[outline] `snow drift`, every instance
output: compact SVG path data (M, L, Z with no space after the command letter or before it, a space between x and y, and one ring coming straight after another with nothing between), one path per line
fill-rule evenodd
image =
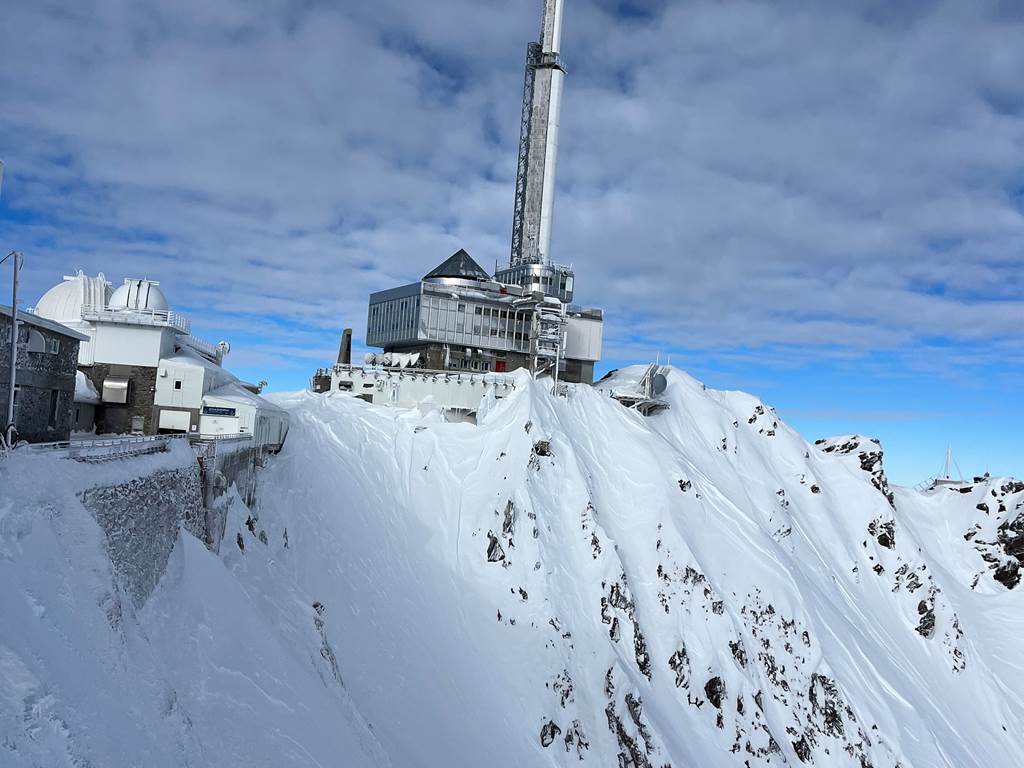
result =
M95 595L77 600L98 633L83 667L117 669L114 679L90 678L99 690L140 685L134 717L168 765L660 766L1013 766L1023 753L1024 607L1019 571L1024 549L1024 483L992 478L922 494L888 485L880 445L859 435L807 443L755 397L710 389L674 370L665 393L671 409L646 420L590 387L573 387L560 399L521 374L509 399L484 401L477 426L442 422L435 413L373 407L348 395L299 393L277 399L292 412L289 442L262 474L258 507L231 520L219 559L183 534L163 581L136 618L105 631ZM34 651L24 629L5 620L29 591L45 613L67 610L58 584L32 589L38 557L65 545L46 522L11 537L9 505L0 515L0 569L8 594L0 630L0 684L30 673L57 711L86 700L65 693L75 669L52 666L70 650ZM42 748L24 725L29 699L20 694L0 698L0 762L27 765ZM65 570L90 565L100 594L107 586L95 532L69 497L57 503L88 540L85 551L59 555ZM116 713L99 708L90 716L60 717L81 755L99 755ZM88 758L98 765L131 765L131 760Z

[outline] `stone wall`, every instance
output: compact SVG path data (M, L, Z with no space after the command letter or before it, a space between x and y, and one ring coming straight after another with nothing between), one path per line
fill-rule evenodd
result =
M24 340L32 331L42 334L48 351L51 341L55 340L60 344L57 353L46 351L30 352L23 340L19 346L16 366L17 404L15 420L20 438L32 442L51 442L65 440L69 437L72 425L72 415L79 342L45 328L25 323L20 329ZM0 422L5 422L9 391L10 349L9 345L11 318L0 314ZM51 409L53 390L58 392L55 413Z
M132 417L139 417L143 418L143 433L147 435L157 434L157 421L154 405L157 374L157 368L97 363L95 365L81 369L102 394L104 381L108 376L127 377L131 382L127 404L104 403L98 407L95 415L97 431L102 433L123 434L132 432Z
M76 491L78 498L104 531L109 556L119 583L137 607L143 605L158 584L182 529L199 539L212 551L217 552L223 538L228 515L233 505L241 505L243 491L252 497L255 488L256 454L249 440L225 440L211 450L211 443L190 444L186 439L168 438L165 444L166 450L147 454L121 456L97 463L77 461L58 451L20 454L41 460L51 456L60 462L59 473ZM239 495L230 491L237 484Z
M232 484L236 487L239 495L248 505L255 501L256 475L258 460L258 452L250 438L215 440L195 445L206 492L204 500L207 506L214 506L219 498L228 492Z
M193 462L175 469L163 469L117 485L94 487L79 494L82 503L91 512L106 534L109 554L116 575L137 606L141 606L153 591L162 576L182 526L202 540L206 538L206 511L204 507L198 464Z
M200 474L203 482L206 517L202 540L211 551L218 552L223 538L227 518L233 505L239 502L251 506L255 503L257 470L261 465L259 452L250 439L226 439L193 445L197 452ZM237 494L231 492L232 487L236 488Z

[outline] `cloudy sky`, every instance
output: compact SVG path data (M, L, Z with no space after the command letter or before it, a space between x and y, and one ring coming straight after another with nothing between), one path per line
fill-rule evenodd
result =
M567 0L563 53L568 67L553 245L556 260L576 265L578 300L606 309L605 367L666 356L713 387L746 389L763 397L809 437L857 431L882 437L893 478L908 484L935 472L950 441L965 472L1024 473L1024 43L1024 4L1011 0L931 2L686 2L682 0ZM191 315L201 336L233 341L230 367L275 389L302 387L313 368L332 359L342 326L364 333L367 293L415 279L461 246L487 267L507 257L525 44L538 35L540 0L64 0L4 0L0 36L0 156L7 165L0 209L0 247L25 251L28 302L74 269L161 280L174 307Z

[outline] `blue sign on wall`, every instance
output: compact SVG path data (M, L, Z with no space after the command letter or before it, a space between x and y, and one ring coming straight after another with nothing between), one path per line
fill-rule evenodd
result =
M203 406L202 411L203 415L220 416L230 416L232 417L236 415L236 409L232 408L223 407Z

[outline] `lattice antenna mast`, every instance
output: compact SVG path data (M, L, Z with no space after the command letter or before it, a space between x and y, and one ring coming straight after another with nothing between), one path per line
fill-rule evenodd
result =
M510 262L511 266L536 263L550 264L550 246L561 99L565 73L560 60L563 0L544 0L544 12L540 40L528 45L524 87Z

